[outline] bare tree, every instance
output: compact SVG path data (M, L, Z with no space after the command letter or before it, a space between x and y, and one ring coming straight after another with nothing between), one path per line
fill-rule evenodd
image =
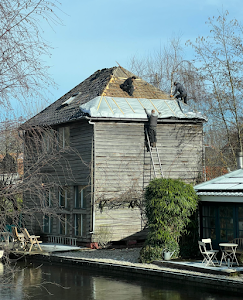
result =
M23 123L23 119L21 116L20 118L16 120L12 120L6 119L4 121L0 122L0 154L4 156L8 153L12 153L13 154L17 157L22 151L23 153L23 145L22 141L19 137L18 132L18 127Z
M43 96L43 92L47 91L49 86L55 83L48 74L48 67L44 62L44 56L49 55L51 47L42 37L43 31L41 27L42 21L52 24L61 23L55 12L57 8L58 2L54 0L49 1L45 0L2 0L0 4L0 105L9 107L13 99L20 101L28 101L29 98L35 99L39 96Z
M182 83L185 87L188 93L188 99L194 100L189 103L197 108L202 106L202 100L204 96L204 83L200 77L197 69L194 65L194 62L186 59L181 44L180 38L178 37L170 40L163 48L144 58L140 59L135 56L131 59L131 70L139 76L164 91L171 94L173 87L173 82L176 81Z
M61 220L62 216L63 210L60 206L58 195L58 191L63 184L63 180L75 182L69 163L69 159L76 158L82 160L78 152L74 149L70 147L61 147L62 142L57 131L49 127L37 127L33 128L29 127L22 128L21 138L25 139L24 150L26 157L24 166L25 170L24 175L18 174L19 176L13 176L13 170L5 168L4 173L0 181L0 231L5 231L7 224L11 224L19 227L20 220L22 220L22 226L34 219L38 220L35 223L43 232L43 216L49 216ZM22 201L24 194L26 202Z
M38 229L31 227L40 233L44 231L45 223L45 219L51 220L52 219L61 224L65 221L65 209L60 207L59 198L59 192L64 180L75 182L69 163L69 159L77 159L79 153L70 147L61 147L62 141L57 131L49 127L34 127L25 126L20 133L19 139L24 139L28 137L26 143L22 143L24 146L24 152L27 154L25 162L25 174L18 174L16 175L10 164L4 169L4 173L0 175L0 232L5 232L9 225L15 225L20 231L20 227L24 227L34 221L35 225ZM14 283L11 279L18 270L9 259L9 251L13 250L1 240L0 245L5 251L5 257L4 276L1 276L0 282L2 287L7 285L10 289ZM26 201L23 201L24 194Z
M1 0L0 5L0 97L1 113L0 117L1 123L0 133L1 139L1 154L7 155L1 175L0 182L0 232L5 231L7 223L19 226L20 216L25 214L26 218L38 217L38 214L54 215L61 220L60 207L56 212L47 205L47 201L45 195L48 189L47 185L48 181L44 166L54 167L55 162L60 156L64 155L63 151L54 148L47 153L43 144L43 138L44 132L49 132L49 128L32 130L32 143L26 151L34 151L33 147L37 150L37 145L42 147L35 154L39 157L36 162L26 166L26 176L24 177L13 169L13 161L18 156L17 154L23 152L23 145L22 140L18 137L17 127L23 120L14 121L16 107L22 104L25 108L29 100L32 99L32 107L39 104L37 103L39 99L44 100L49 87L55 83L48 73L48 67L44 61L45 56L50 56L51 50L51 46L43 37L44 32L41 26L45 23L49 23L50 27L56 24L62 24L56 13L60 3L56 0ZM5 266L5 277L1 276L1 285L7 283L11 276L16 270L11 268L7 263ZM22 201L24 193L30 193L31 197L32 205L24 205ZM53 207L57 208L57 199L53 199ZM30 131L26 127L25 134ZM49 176L55 176L53 171ZM56 136L53 141L58 141ZM5 254L8 254L8 247ZM61 160L66 163L65 159Z
M210 33L208 37L198 37L194 43L190 41L187 43L192 46L195 51L198 62L200 67L198 69L207 85L208 96L205 100L205 112L209 118L209 123L218 138L213 146L216 148L220 147L225 167L235 168L236 162L236 153L243 150L242 133L241 135L242 125L242 109L243 89L242 78L243 52L242 27L236 19L228 20L228 12L224 11L216 18L209 18L207 23L210 28Z

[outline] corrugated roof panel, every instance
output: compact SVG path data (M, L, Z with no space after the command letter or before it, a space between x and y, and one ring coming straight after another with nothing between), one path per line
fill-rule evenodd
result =
M232 187L232 190L237 190L235 189L239 190L243 190L243 182L242 183L238 183L238 184L234 186L236 187Z
M218 180L218 181L213 184L228 184L235 183L239 183L243 182L243 176L242 178L238 177L233 177L225 178L225 177Z
M205 187L204 188L203 190L232 190L234 188L238 189L237 188L238 184L230 183L232 184L228 183L230 184L209 184ZM201 189L197 189L198 191Z
M223 175L219 177L213 179L206 182L204 182L195 186L194 187L195 190L207 190L209 186L213 184L215 189L216 187L215 183L216 184L221 183L226 183L228 182L237 184L239 183L243 183L243 170L241 169L239 169L234 171Z
M218 193L232 193L236 196L236 193L241 193L242 190L243 192L243 169L239 169L229 173L213 179L209 181L202 183L193 187L196 190L198 195L210 195L208 196L218 195ZM237 196L241 196L240 194ZM228 190L229 192L226 191Z
M243 196L243 192L209 192L201 191L203 192L198 192L197 195L206 196L231 196L236 197Z

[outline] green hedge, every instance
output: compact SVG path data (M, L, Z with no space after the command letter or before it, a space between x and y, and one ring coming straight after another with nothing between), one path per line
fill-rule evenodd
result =
M180 180L157 178L150 182L145 191L145 209L148 222L149 233L144 247L141 251L140 258L142 262L149 262L156 257L156 259L161 258L161 252L166 248L171 252L175 250L174 257L179 255L179 240L181 236L185 231L186 226L190 221L190 217L197 207L198 203L198 198L192 185L186 183Z

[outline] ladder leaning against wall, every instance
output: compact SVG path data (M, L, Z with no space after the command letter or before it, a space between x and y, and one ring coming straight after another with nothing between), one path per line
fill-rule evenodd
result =
M155 178L160 177L164 178L163 174L162 167L160 159L159 152L157 146L157 145L154 147L156 151L152 151L152 149L147 128L146 129L146 136L150 153L151 160L153 167L154 176ZM160 168L156 168L157 165Z

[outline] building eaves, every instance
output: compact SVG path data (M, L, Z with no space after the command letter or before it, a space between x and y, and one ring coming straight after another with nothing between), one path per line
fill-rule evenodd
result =
M202 191L201 192L197 192L197 195L202 196L231 196L236 197L243 196L243 192L214 192L216 191L212 192Z

